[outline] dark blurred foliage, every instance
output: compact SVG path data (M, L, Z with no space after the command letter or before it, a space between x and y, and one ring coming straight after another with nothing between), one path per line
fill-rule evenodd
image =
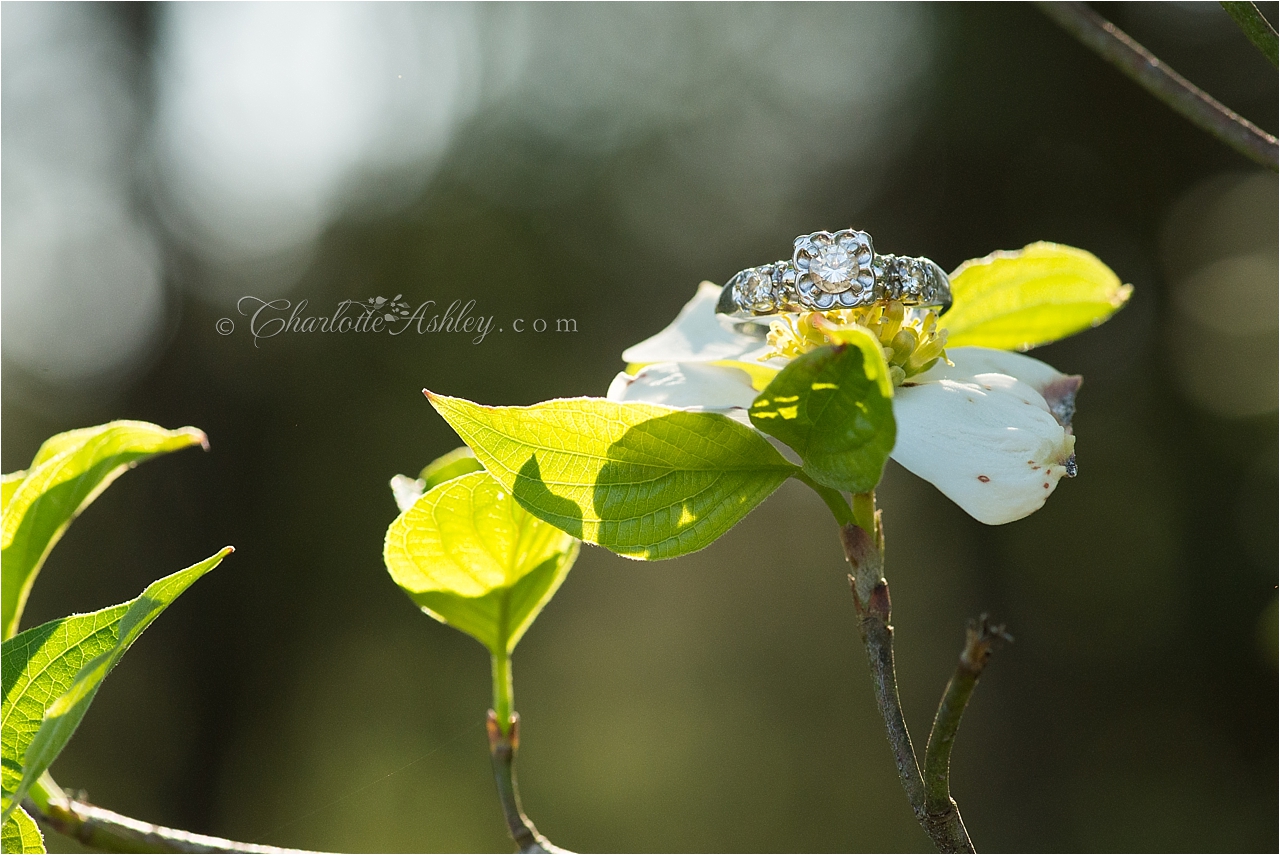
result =
M174 606L116 670L54 773L102 805L149 820L233 838L334 851L508 850L480 725L489 693L487 656L476 643L418 613L381 568L381 536L396 513L386 482L459 444L421 396L423 386L490 404L520 404L605 391L625 346L662 328L701 281L780 256L794 234L855 224L888 250L927 254L944 266L1044 238L1090 249L1137 287L1132 304L1104 327L1035 353L1062 370L1086 375L1076 426L1081 472L1030 519L994 529L977 524L928 485L893 467L882 488L905 712L921 746L970 617L984 610L1008 625L1017 643L996 655L970 705L955 753L953 790L979 850L1274 851L1277 845L1276 412L1229 418L1192 400L1177 379L1177 338L1168 225L1177 201L1214 175L1258 175L1258 169L1181 119L1023 4L935 6L937 54L920 91L921 126L888 158L873 198L853 208L842 201L861 179L859 161L842 162L777 234L707 264L629 239L610 189L672 140L641 140L602 159L555 149L544 154L574 185L559 201L523 204L539 173L482 194L456 176L486 152L485 123L465 127L427 191L396 216L353 214L330 228L295 297L322 307L375 294L477 299L486 315L577 319L578 334L493 333L481 346L443 336L302 335L262 342L214 333L214 322L234 309L190 298L206 269L174 245L164 249L174 319L161 354L124 392L68 410L5 395L3 470L21 469L47 434L121 417L204 428L213 448L154 460L126 475L75 523L47 562L23 625L128 599L149 581L233 543L236 553ZM819 500L791 483L709 550L667 563L637 564L590 547L515 655L516 705L524 720L519 770L526 809L550 839L579 851L890 851L928 848L900 790L872 698L833 524ZM1135 3L1102 10L1169 63L1268 130L1277 128L1277 74L1231 29L1199 37ZM156 7L115 7L142 57L152 48ZM1274 387L1275 326L1258 363L1233 369ZM1259 230L1275 253L1275 177Z

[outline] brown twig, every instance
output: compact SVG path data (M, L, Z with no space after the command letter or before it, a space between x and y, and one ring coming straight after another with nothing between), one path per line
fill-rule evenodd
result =
M1038 6L1047 16L1182 116L1247 157L1274 170L1280 166L1280 144L1275 136L1265 132L1188 81L1115 26L1081 2L1039 2Z
M938 825L929 821L925 784L901 708L893 657L893 634L889 588L883 573L883 537L879 513L875 512L874 535L852 523L841 528L841 538L846 557L854 571L849 577L861 635L868 654L876 702L885 724L899 776L914 815L940 852L974 852L962 823Z
M514 770L514 760L519 744L519 715L511 713L509 731L503 734L495 711L489 710L486 722L491 757L499 798L510 834L520 853L564 853L570 851L555 846L540 834L522 810Z
M950 756L964 710L982 672L993 650L1000 642L1012 640L1003 627L990 625L985 614L976 621L971 621L967 629L965 646L937 711L926 749L923 775L926 797L926 824L937 829L943 839L969 839L963 822L949 788Z

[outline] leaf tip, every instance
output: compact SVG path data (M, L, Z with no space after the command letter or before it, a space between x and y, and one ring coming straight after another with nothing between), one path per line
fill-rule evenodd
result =
M428 401L437 412L440 412L442 404L450 399L448 397L424 388L422 391Z
M210 451L210 446L206 432L192 426L188 426L178 429L175 433L182 435L191 440L191 444L199 444L203 451Z

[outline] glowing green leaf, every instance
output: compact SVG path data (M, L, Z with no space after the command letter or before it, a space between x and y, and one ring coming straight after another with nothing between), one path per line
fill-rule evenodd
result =
M41 446L27 471L5 476L2 493L3 503L0 542L4 571L0 586L0 626L6 639L16 633L29 591L44 561L71 521L125 470L152 456L193 445L206 445L205 434L191 426L171 431L146 422L118 421L94 427L75 430L51 437Z
M46 852L41 831L34 820L20 807L4 821L2 832L0 832L0 848L5 853L42 853Z
M488 471L531 513L580 539L603 546L625 556L649 560L670 558L704 548L732 527L797 470L762 435L726 417L711 413L682 411L646 404L624 404L594 398L558 399L526 407L486 407L461 399L428 394L433 405L475 452Z
M755 427L785 442L801 456L804 471L819 483L835 489L857 493L870 491L878 484L895 441L896 429L892 406L892 387L880 346L870 334L856 329L840 331L848 343L824 346L799 356L786 366L751 405L750 418Z
M171 603L194 582L217 565L233 550L228 546L209 559L152 583L134 600L96 612L57 619L25 631L3 643L2 679L3 699L0 703L0 733L3 745L0 772L5 820L66 744L86 712L104 678L143 631Z
M19 471L1 476L0 477L0 514L8 507L10 498L21 484L27 475L26 471Z
M482 470L483 466L477 459L473 451L468 446L462 446L434 460L421 471L419 477L424 482L423 491L427 491L439 484L468 473Z
M481 470L453 478L432 488L394 521L387 531L383 556L392 579L428 614L475 637L497 656L510 653L539 612L561 584L577 556L579 541L524 510L512 497L508 489Z
M1115 273L1092 254L1069 246L1040 242L1015 252L1000 252L962 264L951 278L954 306L939 321L948 331L948 346L981 346L1010 350L1024 350L1058 340L1102 323L1127 303L1133 286L1122 284Z

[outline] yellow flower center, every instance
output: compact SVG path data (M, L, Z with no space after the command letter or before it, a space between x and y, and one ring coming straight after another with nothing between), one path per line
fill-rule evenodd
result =
M776 357L792 359L819 347L837 342L839 338L833 332L857 326L869 331L881 345L893 385L900 386L906 379L927 370L940 358L945 358L946 330L937 328L938 312L931 310L921 315L917 312L910 313L899 301L888 301L861 308L787 315L771 322L767 340L771 350L760 358L764 360Z

